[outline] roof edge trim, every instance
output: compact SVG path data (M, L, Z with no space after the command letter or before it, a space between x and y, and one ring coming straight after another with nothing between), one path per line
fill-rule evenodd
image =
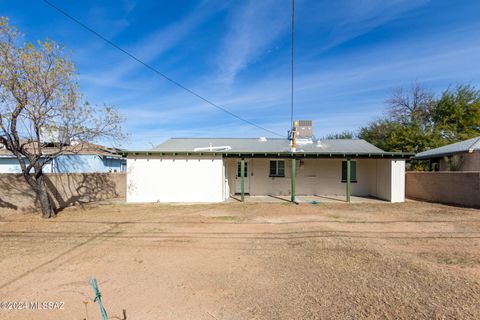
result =
M235 158L239 157L250 158L380 158L403 159L410 159L415 155L414 153L392 152L380 152L376 153L370 152L369 153L355 152L351 153L347 152L213 152L207 151L203 152L169 151L162 151L150 150L146 151L141 150L137 151L124 151L120 153L123 157L144 155L145 156L149 156L153 155L160 156L221 156L229 158Z

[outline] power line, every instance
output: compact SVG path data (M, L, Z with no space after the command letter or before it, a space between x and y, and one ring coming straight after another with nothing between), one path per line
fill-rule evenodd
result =
M243 118L237 115L223 107L213 102L190 89L166 75L147 63L138 58L134 55L127 51L93 29L83 23L62 9L47 0L43 0L46 4L50 6L62 14L82 27L107 43L118 50L122 52L134 60L153 72L169 81L175 85L186 91L210 105L226 113L235 118L248 124L277 136L283 137L285 136L278 133L263 127L249 120Z

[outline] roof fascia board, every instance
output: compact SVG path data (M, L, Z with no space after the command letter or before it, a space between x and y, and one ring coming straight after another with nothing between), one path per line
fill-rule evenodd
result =
M419 160L424 160L433 159L442 158L446 156L461 154L465 154L472 153L467 150L463 150L461 151L449 152L445 152L436 154L420 156L416 156L412 159Z
M169 151L160 151L151 150L147 151L126 151L121 153L123 157L144 155L147 156L221 156L227 158L379 158L402 159L409 159L415 155L412 153L389 152L379 153L355 153L333 152L322 153L304 152L191 152Z

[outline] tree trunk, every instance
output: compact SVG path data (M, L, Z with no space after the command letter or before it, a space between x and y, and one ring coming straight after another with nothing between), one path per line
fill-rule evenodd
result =
M45 182L45 178L43 174L44 173L40 173L35 180L36 185L34 189L35 192L42 212L42 217L45 218L51 218L56 216L55 212L52 205L51 200L48 194L48 190Z

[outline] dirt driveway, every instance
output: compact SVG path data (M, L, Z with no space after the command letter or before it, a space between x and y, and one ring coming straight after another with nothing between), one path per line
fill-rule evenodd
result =
M101 319L98 305L89 299L94 296L87 280L94 275L98 280L103 301L111 319L122 319L122 309L126 309L127 319L378 319L480 319L480 210L459 208L415 202L400 204L236 204L178 206L170 205L109 205L67 209L56 219L47 221L35 216L4 211L0 213L0 298L5 301L49 302L64 302L61 310L0 310L0 319Z

